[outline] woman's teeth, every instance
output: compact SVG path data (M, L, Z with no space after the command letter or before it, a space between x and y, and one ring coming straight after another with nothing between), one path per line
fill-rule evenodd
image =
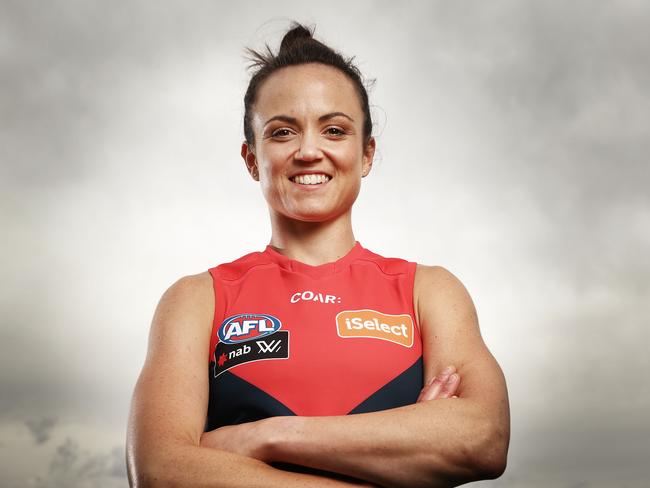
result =
M311 174L307 175L298 175L291 179L293 181L300 184L305 184L310 185L323 183L329 181L330 177L324 174Z

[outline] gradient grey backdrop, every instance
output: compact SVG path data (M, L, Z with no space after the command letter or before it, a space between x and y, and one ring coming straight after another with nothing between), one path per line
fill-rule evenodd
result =
M353 218L356 239L379 254L446 266L464 282L477 304L483 337L505 372L511 400L512 434L508 468L502 479L477 485L501 487L646 487L650 446L649 330L650 216L648 155L650 151L650 3L641 1L559 1L311 2L159 2L1 1L0 6L0 215L2 230L0 401L0 480L3 487L109 488L126 486L124 459L125 428L131 393L144 359L150 321L159 296L176 279L265 247L271 237L266 206L257 184L246 173L240 155L243 96L247 82L243 46L260 48L266 40L275 48L290 19L316 24L316 36L355 58L365 77L378 79L370 94L378 143L377 159L356 203Z

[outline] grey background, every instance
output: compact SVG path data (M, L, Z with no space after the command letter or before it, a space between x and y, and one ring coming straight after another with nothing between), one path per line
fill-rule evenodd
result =
M479 486L564 487L646 486L650 448L649 329L650 213L648 155L650 151L650 4L642 1L340 2L159 2L1 1L0 6L0 203L1 245L0 467L2 487L126 487L124 460L125 428L131 393L144 359L150 321L159 296L176 279L265 247L271 237L266 206L257 184L247 176L240 155L243 95L248 81L242 47L276 47L291 18L316 25L316 36L355 58L365 77L378 79L370 94L378 143L377 159L356 203L353 218L356 239L376 253L447 267L463 281L476 302L484 339L506 373L511 403L512 433L508 469L502 478Z

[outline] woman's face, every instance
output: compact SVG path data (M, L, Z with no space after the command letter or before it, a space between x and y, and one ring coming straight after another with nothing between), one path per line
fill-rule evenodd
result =
M304 221L324 221L333 219L349 211L360 191L361 179L371 168L375 145L374 138L363 148L363 112L353 84L341 71L323 64L311 63L283 68L274 73L260 86L252 118L252 124L255 136L255 148L250 148L245 142L242 147L242 154L253 177L259 179L263 193L271 211L289 218ZM294 176L301 173L318 173L328 175L330 180L317 184L306 184L295 181Z

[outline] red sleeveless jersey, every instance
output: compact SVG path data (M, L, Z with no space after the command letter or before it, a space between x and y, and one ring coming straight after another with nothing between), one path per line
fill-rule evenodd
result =
M413 286L416 263L397 258L385 258L366 249L357 241L348 254L333 262L312 266L288 258L269 246L262 252L252 252L236 260L208 269L213 279L216 305L209 352L209 379L210 395L205 430L280 415L300 415L304 416L341 415L377 411L415 403L423 385L422 341L413 306Z

